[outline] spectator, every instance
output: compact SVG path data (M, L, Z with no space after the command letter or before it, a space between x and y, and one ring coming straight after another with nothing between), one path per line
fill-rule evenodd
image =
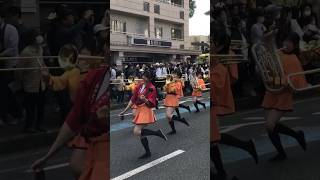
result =
M6 21L7 23L12 25L17 29L19 36L19 52L21 52L25 46L23 43L24 43L23 36L24 38L24 33L26 33L27 29L28 28L24 25L22 20L21 17L22 16L21 9L20 7L12 6L8 8L6 16Z
M14 79L14 74L11 70L10 72L0 72L0 100L1 98L0 107L0 116L6 123L11 124L17 124L19 119L21 119L23 115L22 110L12 91L9 87L9 85ZM19 52L19 35L17 29L13 25L5 23L5 11L0 9L0 58L7 57L17 57ZM16 60L11 59L9 60L0 62L0 68L14 68L16 65ZM10 114L11 116L7 116ZM10 118L13 117L14 119Z
M306 24L303 28L304 34L304 38L306 42L308 42L312 40L320 40L320 29L317 27L316 22L316 18L313 16L311 16L305 19L306 20L305 24Z
M26 115L25 124L23 128L23 132L27 133L37 131L45 131L41 127L44 116L44 107L45 91L46 87L41 74L41 69L35 70L27 70L21 71L21 80L24 92L24 103L26 111ZM25 34L25 40L26 46L21 53L21 57L39 57L43 56L43 50L41 46L43 44L44 40L40 33L34 29L30 29ZM44 63L42 59L31 59L29 60L19 61L18 67L28 68L35 67L40 67L39 62L41 63L41 66L44 66ZM33 126L32 131L30 128Z
M124 99L124 92L125 88L124 77L124 73L120 72L119 72L116 81L117 79L117 83L120 83L116 85L117 91L117 102L119 103L123 103Z
M83 41L82 43L78 40L81 39L81 34L80 34L87 23L89 23L93 15L93 11L91 10L87 10L81 18L77 24L75 24L75 18L73 10L69 8L64 8L60 13L58 17L58 21L54 31L54 37L53 41L51 45L54 48L50 48L52 49L52 53L53 55L57 55L61 47L66 44L75 44L77 48L83 47L82 46Z
M98 24L94 26L93 31L93 32L95 36L95 55L103 56L105 52L104 48L106 44L108 36L108 28L102 24Z
M111 80L116 79L117 75L116 73L118 72L116 71L117 69L116 65L113 65L111 71L111 77L110 78Z
M257 43L262 42L264 35L267 29L266 28L264 24L263 24L265 20L264 13L260 11L257 11L256 14L256 23L252 26L251 31L250 37L251 41L252 45L253 44Z

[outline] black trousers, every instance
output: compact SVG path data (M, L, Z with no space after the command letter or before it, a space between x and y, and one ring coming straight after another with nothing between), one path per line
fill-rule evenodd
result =
M45 92L43 91L39 91L41 92L35 93L25 92L24 103L26 112L26 116L24 129L27 129L33 126L36 128L40 128L44 118L44 114L45 98Z
M6 117L9 113L11 115L15 118L22 118L23 114L23 111L22 106L18 101L15 95L9 87L8 84L12 81L14 76L13 74L1 73L0 76L0 117L4 119L6 119Z

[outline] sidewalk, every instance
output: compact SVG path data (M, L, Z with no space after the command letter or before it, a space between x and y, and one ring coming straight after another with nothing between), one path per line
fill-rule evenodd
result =
M21 126L16 126L0 125L0 153L11 153L19 151L28 150L34 148L47 146L52 144L55 139L62 122L60 122L59 113L55 112L55 106L51 105L46 108L47 116L44 122L45 126L44 127L47 131L46 133L42 133L26 134L21 133ZM236 99L236 107L237 111L243 111L260 107L263 97L247 97L249 98ZM320 90L314 90L298 94L295 94L295 100L299 100L307 98L318 97L320 96ZM126 103L116 104L118 103L111 103L111 110L115 110L123 108L126 106Z

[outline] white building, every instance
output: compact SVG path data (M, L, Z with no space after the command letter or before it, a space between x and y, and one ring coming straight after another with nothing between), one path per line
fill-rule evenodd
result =
M168 62L174 60L181 60L188 56L194 57L200 54L201 52L197 50L193 50L190 42L189 41L189 0L110 0L110 23L111 28L110 41L111 57L113 62L120 66L124 63L134 62L138 63L149 62Z

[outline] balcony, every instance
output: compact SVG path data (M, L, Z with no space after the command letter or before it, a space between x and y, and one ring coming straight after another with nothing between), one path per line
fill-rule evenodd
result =
M184 5L183 0L155 0L158 2L172 5L173 6L184 8Z
M155 47L162 48L177 49L181 49L181 45L185 45L185 41L182 39L155 39L144 36L146 35L141 34L127 33L115 32L111 32L110 41L111 46L130 46L135 47L133 46L148 47L150 48Z

